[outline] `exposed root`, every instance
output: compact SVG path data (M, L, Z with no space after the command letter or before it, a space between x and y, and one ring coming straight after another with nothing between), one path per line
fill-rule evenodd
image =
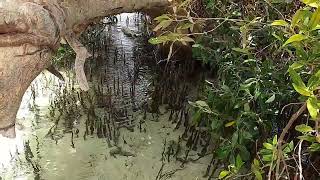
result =
M65 36L65 38L76 54L75 65L76 78L78 82L81 89L85 91L89 91L89 87L84 70L84 68L85 60L90 57L91 57L91 55L83 45L77 39L74 33L72 31Z
M8 126L4 128L0 128L0 135L5 136L3 137L14 138L16 137L15 128L15 123L13 124Z
M64 78L60 72L52 65L47 68L47 70L51 73L57 77L62 81L65 81Z
M277 175L279 175L280 164L281 158L283 156L282 151L284 147L283 148L283 143L285 136L290 129L292 125L295 121L307 108L307 106L305 102L296 113L292 115L289 121L283 130L278 140L278 146L277 144L278 151L277 158L278 156L276 167L276 179L277 179L281 178ZM271 167L272 167L271 165L269 171L268 176L270 180L271 177Z

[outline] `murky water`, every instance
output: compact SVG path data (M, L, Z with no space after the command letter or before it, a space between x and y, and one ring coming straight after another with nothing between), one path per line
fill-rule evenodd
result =
M71 78L63 82L54 76L46 72L39 75L32 84L24 96L17 118L17 139L0 138L0 179L12 179L23 180L28 179L61 180L115 180L184 179L201 179L210 161L209 157L199 158L196 151L188 151L189 158L198 160L191 163L182 163L177 160L185 156L177 145L177 138L183 133L182 129L173 131L176 125L169 121L171 115L166 108L160 108L160 116L148 113L142 109L150 97L148 93L151 89L153 73L152 66L147 65L156 61L153 57L152 48L148 48L146 41L142 38L128 36L128 29L139 37L143 29L143 22L140 14L123 14L118 16L118 23L113 25L107 24L101 24L85 36L83 40L94 56L86 63L86 73L90 82L90 91L86 93L80 92ZM64 71L64 77L72 77L72 71Z

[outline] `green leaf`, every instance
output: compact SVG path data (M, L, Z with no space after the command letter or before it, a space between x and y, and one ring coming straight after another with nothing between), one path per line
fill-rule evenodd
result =
M305 136L298 136L298 139L303 140L310 142L316 142L316 138L313 136L307 135L303 135Z
M240 145L236 148L238 148L240 152L239 153L240 155L244 161L248 161L250 159L250 155L251 155L249 151L248 151L246 146L242 145Z
M283 150L283 152L287 154L293 151L294 149L294 145L292 140L288 145L288 142Z
M274 37L278 40L282 42L284 41L283 38L282 38L273 32L272 35Z
M171 23L174 21L170 19L168 20L164 20L159 23L153 30L153 31L157 31L161 29L164 29L171 25Z
M275 158L271 155L273 154L268 154L270 155L263 155L262 158L263 161L268 162L273 161Z
M249 112L250 111L250 107L249 103L245 103L244 106L244 110L245 112Z
M263 143L263 145L266 149L273 150L273 148L274 148L272 144L268 143Z
M184 23L180 25L179 25L177 29L183 29L181 30L186 29L193 28L194 24L192 23Z
M295 27L299 22L304 20L304 13L305 15L304 10L301 10L301 9L297 11L296 12L292 18L291 25L291 27Z
M225 127L229 127L235 124L236 122L237 121L232 121L227 123L226 122Z
M300 76L294 69L290 67L288 70L288 71L293 82L293 86L296 91L302 95L307 96L311 96L312 94L306 86L302 80Z
M294 69L290 67L288 70L290 76L294 84L298 85L296 86L306 87L300 76Z
M304 133L312 132L313 130L313 128L307 125L303 124L299 125L298 125L294 128L298 131Z
M310 30L315 30L320 21L320 8L317 8L315 11L315 13L314 11L310 20L309 25Z
M300 94L306 96L311 96L312 95L310 91L305 87L301 86L299 86L293 83L293 86L296 91Z
M274 94L264 103L272 103L275 99L275 94Z
M209 107L209 105L204 101L197 101L195 102L198 106L205 107Z
M308 82L308 85L307 85L310 90L313 91L320 85L320 69L316 74L312 75Z
M194 122L199 122L201 119L201 112L202 111L198 110L193 114L193 118L192 118Z
M249 49L245 48L244 49L238 48L232 48L233 51L239 52L245 54L250 54Z
M309 112L311 117L315 120L317 118L319 111L319 109L317 105L317 101L315 97L309 97L307 101L307 108Z
M223 159L227 158L230 153L231 149L231 146L227 145L223 146L221 146L217 149L216 154L217 154L217 158L222 159Z
M271 25L274 26L288 26L288 23L286 21L282 20L277 20L273 21Z
M186 42L194 42L194 39L191 38L187 36L185 36L180 39L179 40L179 41Z
M301 34L296 34L292 36L283 44L283 47L291 43L295 42L299 42L307 38L307 37Z
M263 180L263 178L261 172L259 170L255 170L254 172L255 176L257 179L258 180Z
M221 179L225 178L229 173L230 175L230 171L222 170L224 171L221 171L218 178Z
M255 166L258 167L260 167L260 164L258 160L257 159L253 159L255 160L253 161Z
M272 142L275 147L277 144L277 135L275 135Z
M235 164L238 170L242 167L244 163L241 158L239 154L238 154L236 158L236 164Z
M167 42L171 40L167 37L169 36L160 36L155 38L151 38L147 41L151 44L155 44L153 45L158 44L162 44Z
M290 64L290 68L292 68L294 70L302 68L305 64L305 62L301 61L297 62L294 62L291 66Z
M309 149L311 152L315 152L320 151L320 144L318 143L314 143L309 146Z
M253 162L252 166L251 164L251 169L252 171L255 175L257 180L261 180L263 179L262 176L260 168L260 164L258 160L256 159L254 159Z
M239 135L238 131L235 131L232 136L231 143L232 141L232 147L235 147L238 143Z
M160 16L159 16L153 19L159 22L164 21L162 20L167 20L172 19L167 15L169 14L164 14Z
M319 8L319 1L317 0L299 0L309 6L317 8L318 6Z

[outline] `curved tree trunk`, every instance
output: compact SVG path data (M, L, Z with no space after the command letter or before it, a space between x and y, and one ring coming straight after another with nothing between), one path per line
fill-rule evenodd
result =
M83 90L87 90L89 88L86 81L83 67L85 59L91 55L85 49L76 38L76 34L78 34L85 30L88 25L99 18L124 12L145 11L154 8L162 8L168 5L168 0L8 0L0 0L0 134L7 137L15 137L15 119L24 93L36 76L49 65L52 56L55 50L59 47L61 38L65 38L77 54L76 63L77 80Z

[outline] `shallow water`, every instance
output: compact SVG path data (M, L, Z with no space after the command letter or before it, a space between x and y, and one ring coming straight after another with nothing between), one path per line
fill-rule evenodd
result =
M0 178L5 179L27 180L32 179L57 180L109 180L134 180L167 179L185 180L201 179L210 161L209 157L201 158L197 161L187 163L183 165L173 157L164 158L163 153L168 151L167 146L174 144L184 131L174 129L176 125L168 121L170 113L164 108L160 108L160 116L144 112L141 107L149 98L148 93L152 83L152 67L146 65L142 61L149 58L144 57L146 42L140 39L124 35L121 29L127 27L136 32L141 32L142 23L140 15L134 14L122 14L118 16L119 22L115 25L104 26L103 31L93 43L87 45L94 55L86 64L86 72L90 82L91 89L89 93L85 94L89 101L85 101L85 105L81 105L82 101L76 98L80 94L75 84L76 91L72 88L74 83L71 79L66 78L66 82L62 82L52 75L46 72L39 75L34 81L24 96L17 118L17 139L7 139L0 136ZM108 120L112 127L105 133L111 136L97 137L99 127ZM71 106L60 107L62 110L50 109L55 102L64 102L65 99ZM95 128L93 133L88 132L88 126L92 117L96 118L90 127ZM190 151L189 158L198 159L197 152ZM61 114L59 124L55 126L56 117ZM47 134L53 126L56 130L51 134ZM64 76L68 77L69 72L63 72ZM181 151L177 156L185 156ZM93 112L93 117L89 114Z

